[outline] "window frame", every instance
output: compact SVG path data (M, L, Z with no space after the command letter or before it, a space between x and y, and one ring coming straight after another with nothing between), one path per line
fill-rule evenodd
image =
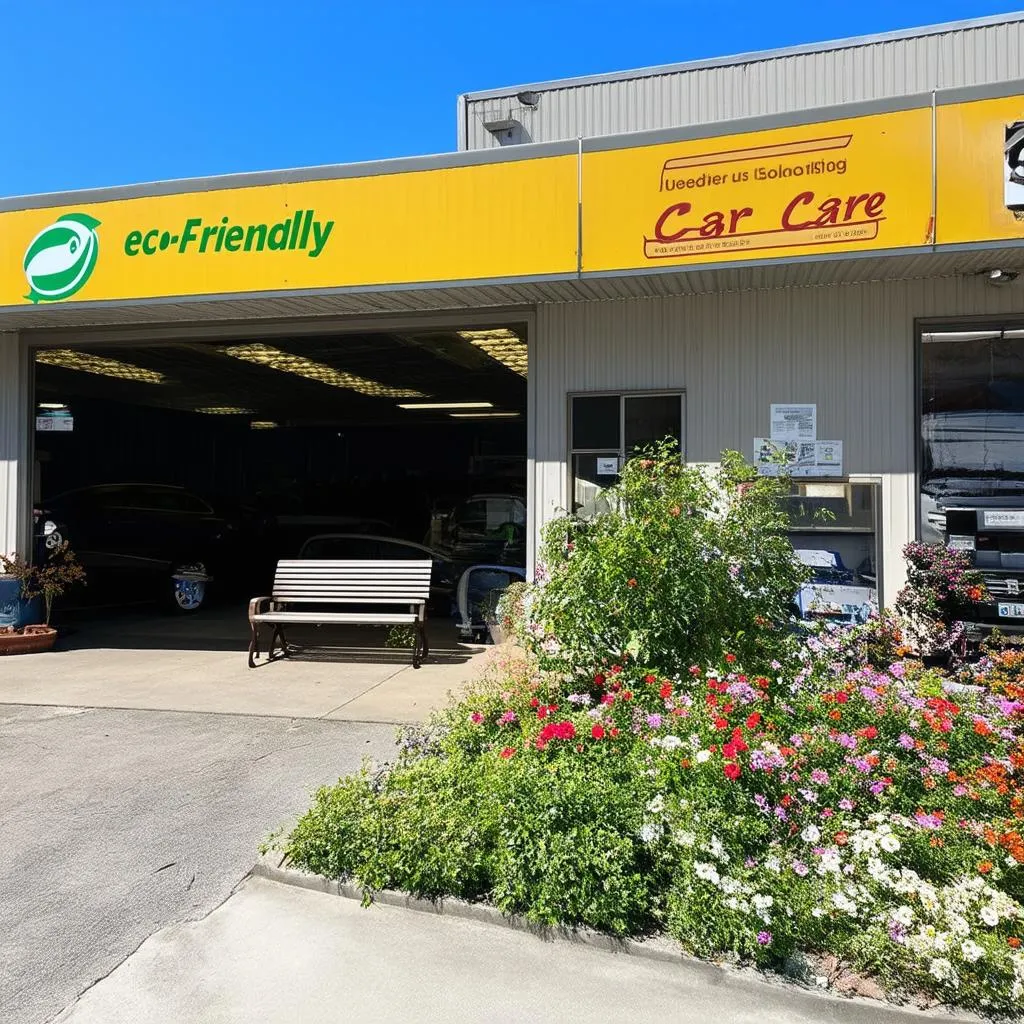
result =
M619 402L619 442L617 454L621 466L627 454L624 449L625 441L625 419L626 399L638 398L677 397L680 403L680 461L686 462L687 432L687 393L685 388L659 388L630 390L606 389L568 392L566 398L568 448L565 466L566 507L571 509L574 496L574 460L577 455L601 455L611 452L611 448L575 448L573 434L573 403L576 398L616 397Z

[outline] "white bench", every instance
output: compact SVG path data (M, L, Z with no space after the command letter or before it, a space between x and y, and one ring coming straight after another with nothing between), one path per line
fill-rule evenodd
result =
M249 607L249 621L252 634L247 664L253 669L259 656L259 633L261 626L273 626L267 660L287 657L290 653L284 631L289 625L412 625L416 632L412 664L418 669L429 653L425 627L427 602L430 590L432 562L428 560L299 560L278 561L271 596L253 598ZM338 605L376 606L365 610L347 612L326 610L321 607ZM279 640L281 649L280 654L273 653Z

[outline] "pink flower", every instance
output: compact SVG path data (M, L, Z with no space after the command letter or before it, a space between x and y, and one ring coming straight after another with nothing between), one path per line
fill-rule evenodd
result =
M484 720L484 716L479 712L474 711L470 714L469 719L473 724L481 724Z

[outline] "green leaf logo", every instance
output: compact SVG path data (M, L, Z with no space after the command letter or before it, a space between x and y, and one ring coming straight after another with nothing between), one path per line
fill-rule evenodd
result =
M34 303L63 300L76 294L87 282L95 266L99 251L99 241L95 230L101 222L83 212L62 215L58 220L38 233L26 249L23 265L30 292L26 297Z

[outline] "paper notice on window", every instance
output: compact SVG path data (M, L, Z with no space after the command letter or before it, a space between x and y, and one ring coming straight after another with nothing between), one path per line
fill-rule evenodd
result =
M771 440L786 441L800 441L807 442L816 440L816 404L771 404L770 434Z
M619 461L617 457L600 457L596 459L597 464L596 471L598 476L604 476L617 475L619 472Z

